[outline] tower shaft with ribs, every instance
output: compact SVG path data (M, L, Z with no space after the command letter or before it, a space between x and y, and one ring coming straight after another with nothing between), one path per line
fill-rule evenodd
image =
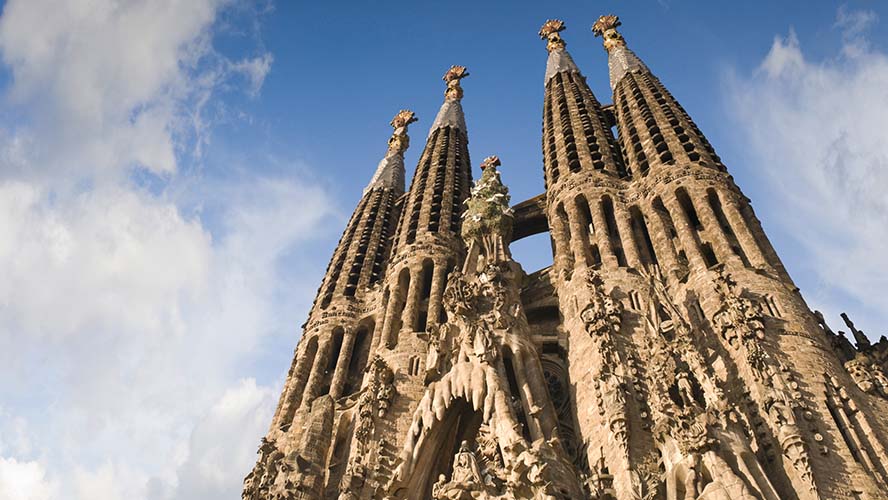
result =
M542 122L544 193L512 207L500 178L498 157L486 158L473 188L460 81L469 72L455 65L445 75L445 100L432 125L409 188L405 193L403 155L413 114L404 110L395 117L388 150L361 199L335 251L298 346L270 430L262 442L256 466L245 480L243 499L509 499L712 500L888 499L888 339L873 344L845 317L858 346L831 331L821 315L808 307L770 244L752 208L703 133L651 70L625 43L616 16L602 16L592 30L605 41L613 105L602 106L566 48L561 20L547 21L540 31L548 52ZM510 242L545 231L551 235L554 265L527 275L508 250Z

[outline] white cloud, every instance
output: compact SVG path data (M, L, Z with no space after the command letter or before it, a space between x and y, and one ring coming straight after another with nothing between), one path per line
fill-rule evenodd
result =
M36 462L19 462L14 459L5 459L0 456L0 498L7 500L50 500L54 498L56 489L47 479L44 467Z
M313 284L282 273L280 260L309 246L313 234L331 213L331 203L323 189L297 178L263 175L255 165L247 172L196 164L214 126L212 108L227 91L257 96L274 60L267 52L242 60L230 60L213 48L219 13L237 0L10 0L0 16L0 56L13 76L0 120L0 346L0 376L0 499L146 500L235 498L271 416L278 387L269 369L252 377L267 347L286 336L289 351ZM132 179L148 177L147 187Z
M750 149L750 166L766 180L773 196L761 202L768 214L775 214L782 229L792 236L800 248L803 273L813 273L817 280L801 275L801 281L820 281L820 288L803 289L816 307L823 307L834 319L843 308L856 311L861 327L883 328L888 320L888 270L883 261L888 239L888 144L885 140L884 111L888 106L888 55L871 47L864 33L877 20L873 13L840 9L835 27L840 33L835 57L816 62L807 57L797 36L792 32L785 38L778 37L755 73L730 78L731 108Z

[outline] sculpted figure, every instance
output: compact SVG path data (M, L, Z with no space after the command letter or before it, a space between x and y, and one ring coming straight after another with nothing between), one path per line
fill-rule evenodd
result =
M483 478L474 453L469 449L467 441L462 441L459 451L455 457L453 465L452 482L462 485L483 484Z

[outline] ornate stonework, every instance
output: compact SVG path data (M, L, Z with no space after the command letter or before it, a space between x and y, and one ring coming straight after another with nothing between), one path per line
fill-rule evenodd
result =
M445 100L432 125L412 182L405 194L403 163L413 112L396 114L388 150L338 244L298 346L271 428L260 445L256 464L244 481L244 500L349 499L835 500L840 499L888 500L888 339L872 342L843 315L854 344L805 303L770 244L752 208L705 137L667 89L626 45L617 16L602 16L592 28L607 50L614 105L601 106L566 49L563 21L548 20L538 33L548 48L543 126L545 193L513 206L494 155L480 163L480 177L473 183L460 81L469 74L461 65L447 70ZM554 265L528 275L510 252L511 241L547 231L553 242Z

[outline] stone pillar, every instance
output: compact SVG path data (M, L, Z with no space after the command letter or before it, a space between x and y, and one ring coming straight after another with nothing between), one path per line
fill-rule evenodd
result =
M748 259L753 266L759 268L765 268L770 267L761 249L749 227L746 224L742 216L736 199L730 195L725 196L718 196L722 203L722 208L724 213Z
M355 340L355 331L352 327L345 331L343 337L342 344L331 384L330 395L335 399L339 398L342 394L343 387L347 376Z
M398 308L401 293L403 293L400 289L400 280L396 279L390 290L388 301L384 314L383 322L379 337L385 347L391 349L393 346L393 331L398 318L396 318L396 311ZM391 276L398 276L396 273Z
M592 222L595 234L593 236L598 244L602 261L606 266L615 268L619 266L618 261L612 247L603 207L601 199L595 199L594 206L590 206L590 211L592 215Z
M646 222L650 224L649 234L651 235L652 244L656 253L657 261L666 276L671 277L675 276L675 270L679 267L676 253L669 233L660 215L649 203L646 208L647 217L644 217Z
M581 217L578 210L572 202L567 204L566 209L568 216L568 221L570 228L570 246L574 254L575 264L578 267L582 265L587 266L591 265L591 252L589 248L591 237L587 239L583 237L588 231L583 229L580 221Z
M297 351L294 355L294 362L296 364L286 386L286 393L279 412L273 426L278 427L289 425L296 410L300 405L303 392L313 358L308 358L306 352L300 353Z
M570 241L571 239L569 229L559 215L557 208L554 216L550 216L552 238L555 243L555 256L554 260L555 268L559 273L565 270L570 270L570 261L573 255Z
M535 352L531 352L526 354L527 358L525 365L525 371L527 375L527 382L537 404L542 410L539 422L543 436L547 439L557 435L557 428L558 418L551 401L546 384L539 358L539 354Z
M714 245L714 249L721 262L730 263L742 266L742 261L734 252L729 241L724 233L723 229L705 194L694 193L695 195L691 197L701 221L704 226L704 230Z
M540 414L542 410L541 402L538 402L535 398L527 380L526 364L520 352L516 352L512 358L517 383L521 394L517 395L522 402L525 414L527 419L528 429L532 440L534 441L545 437L542 431L540 420Z
M422 273L421 269L418 270L411 267L410 272L411 276L405 306L402 313L402 329L407 328L410 332L414 331L416 326L421 289L422 289Z
M695 229L691 227L688 217L685 213L677 199L673 193L668 193L661 198L665 207L670 213L680 240L687 256L690 267L699 270L705 270L707 267L699 246L699 241L695 233Z
M628 266L637 269L641 269L641 261L638 250L639 246L635 234L632 230L628 212L622 204L614 202L614 214L618 231L619 231L624 253Z
M446 281L448 271L446 262L436 262L434 264L434 270L432 280L431 292L428 305L427 320L427 327L438 324L442 306L442 297Z
M326 366L328 363L332 347L332 341L331 334L327 332L319 347L305 389L300 408L305 409L309 409L313 400L320 396L319 392L325 376Z

